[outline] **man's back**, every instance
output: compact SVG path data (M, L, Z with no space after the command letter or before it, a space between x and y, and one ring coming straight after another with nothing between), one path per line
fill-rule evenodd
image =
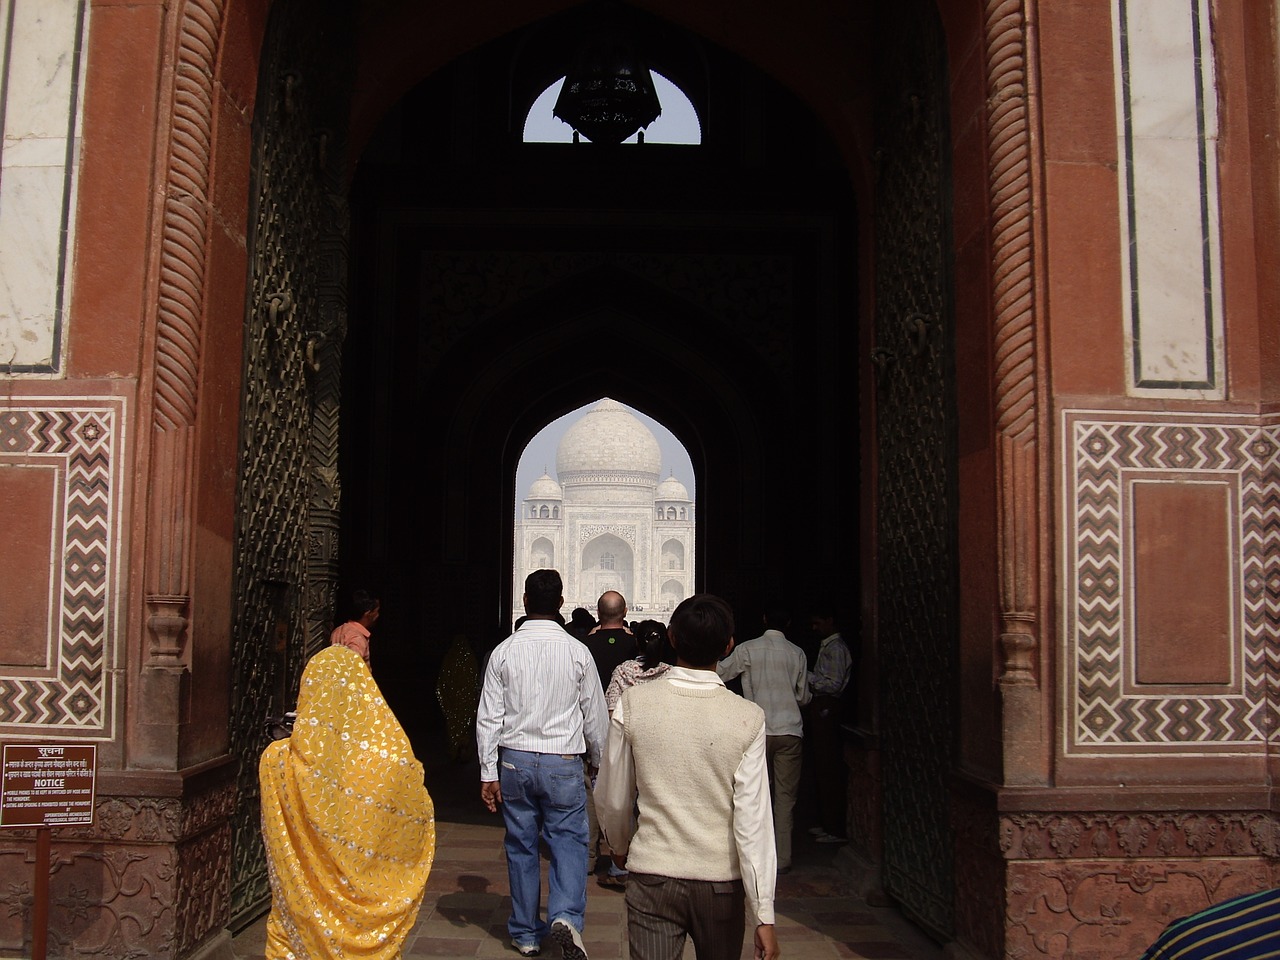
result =
M677 668L658 680L627 689L623 702L627 732L634 758L640 814L629 852L628 867L639 872L706 880L728 880L739 876L738 856L733 837L735 776L747 749L759 733L763 720L760 709L738 698L717 683L694 685L688 681L689 671Z
M702 593L683 600L673 612L668 632L678 660L662 677L627 689L614 709L598 790L600 816L617 859L624 850L631 879L627 883L628 937L630 955L637 960L677 960L689 936L699 957L738 958L748 909L755 916L755 957L770 960L778 956L773 907L777 869L766 759L765 717L762 708L726 690L714 667L731 648L734 631L733 609L722 598Z
M635 658L638 654L638 647L635 637L624 627L599 627L583 639L596 665L603 690L607 688L614 671L621 663Z
M803 725L799 707L809 700L806 659L802 649L789 641L779 630L767 629L763 635L738 646L717 666L717 672L725 681L741 675L743 696L761 706L766 716L766 733L771 736L785 735L802 736Z
M535 619L527 621L491 653L485 676L477 727L482 737L491 736L502 746L535 752L584 753L584 706L581 702L582 678L596 668L587 649L553 620ZM598 714L585 718L593 729L586 732L602 741L604 730L602 691L598 700Z

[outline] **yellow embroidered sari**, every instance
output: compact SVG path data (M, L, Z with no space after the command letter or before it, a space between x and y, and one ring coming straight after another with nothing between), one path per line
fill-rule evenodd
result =
M314 960L343 957L394 960L416 919L435 852L434 808L423 782L423 769L362 658L348 648L334 645L317 653L304 669L292 736L269 745L260 760L262 826L272 892L272 908L267 927L266 960Z

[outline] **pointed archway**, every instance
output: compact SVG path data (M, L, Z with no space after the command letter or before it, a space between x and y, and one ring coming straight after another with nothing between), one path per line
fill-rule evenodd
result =
M381 580L388 611L382 624L383 670L406 678L419 677L434 643L462 630L489 644L511 617L504 577L510 560L491 544L509 543L510 466L534 423L595 394L631 396L677 423L720 510L699 514L699 536L718 579L701 584L739 603L782 591L800 608L813 597L840 594L851 608L860 583L859 506L868 498L834 465L859 447L858 395L865 324L859 323L859 239L866 236L848 174L821 126L788 91L724 51L709 50L708 59L737 85L730 99L754 107L711 130L705 152L678 160L654 152L601 164L601 155L513 154L483 106L459 128L460 113L482 105L496 71L486 69L486 57L504 57L511 45L508 40L450 63L404 97L368 142L352 190L357 248L349 334L343 354L343 575L350 581ZM433 148L432 129L463 133L443 154ZM772 122L789 135L763 148L755 138ZM931 774L945 775L951 757L934 756ZM655 164L669 176L646 177Z

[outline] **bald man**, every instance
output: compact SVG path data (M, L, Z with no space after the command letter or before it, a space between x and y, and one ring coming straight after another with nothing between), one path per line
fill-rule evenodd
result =
M634 636L626 624L627 604L621 593L611 590L602 594L597 601L597 615L599 622L583 639L594 661L600 678L602 690L607 689L615 668L622 663L638 656L638 646ZM588 782L587 808L589 824L589 845L588 854L589 870L594 873L597 862L600 836L599 824L596 815L592 785ZM624 883L625 872L611 863L608 872L600 881L602 886L621 887ZM607 860L608 854L607 848L604 852Z
M626 622L627 604L622 594L616 591L605 591L597 601L597 614L599 623L589 631L584 641L591 652L596 664L603 689L607 689L614 669L622 663L637 656L638 650L636 640Z

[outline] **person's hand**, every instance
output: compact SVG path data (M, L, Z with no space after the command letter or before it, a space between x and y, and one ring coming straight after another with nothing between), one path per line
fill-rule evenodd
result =
M612 853L611 856L612 861L618 869L626 869L627 854L623 853L622 854L616 853Z
M759 924L756 928L754 937L755 949L754 954L755 960L776 960L780 955L780 950L776 938L774 924Z
M501 790L499 781L482 781L481 798L487 808L491 812L497 812L497 807L502 801Z

